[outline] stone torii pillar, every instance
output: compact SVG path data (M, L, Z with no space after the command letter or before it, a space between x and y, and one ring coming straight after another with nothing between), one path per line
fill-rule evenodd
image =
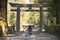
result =
M43 10L43 5L40 5L40 31L42 32L43 29L45 25L44 19Z
M15 7L18 9L14 10L10 10L12 11L16 11L17 12L17 16L16 19L17 17L16 24L16 31L20 31L20 10L21 12L20 7L18 4L17 7L14 3L14 6L13 4L9 4L13 7Z
M17 7L17 15L16 26L16 30L19 31L20 31L20 7Z

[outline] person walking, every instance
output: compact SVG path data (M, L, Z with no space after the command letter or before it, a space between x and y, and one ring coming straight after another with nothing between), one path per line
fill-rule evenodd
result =
M31 35L32 35L32 28L30 24L28 27L28 34Z

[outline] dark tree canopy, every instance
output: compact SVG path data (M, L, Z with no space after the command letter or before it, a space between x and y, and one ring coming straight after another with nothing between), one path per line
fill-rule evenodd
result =
M60 0L51 0L49 1L49 5L48 9L50 14L48 15L52 15L51 16L56 18L56 23L59 24L60 24L60 15L59 17L60 13Z
M3 18L6 23L7 21L7 0L0 0L0 13L1 15L0 18L1 16L3 21Z
M56 23L59 24L60 24L60 15L59 17L60 13L60 0L35 0L34 2L38 4L39 4L43 3L41 4L48 3L49 4L48 7L49 14L48 17L55 17L56 19Z

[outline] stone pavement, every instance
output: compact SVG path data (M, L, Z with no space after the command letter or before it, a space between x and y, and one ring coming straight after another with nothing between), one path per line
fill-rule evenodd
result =
M12 38L11 40L59 40L56 36L48 33L43 33L35 34L35 33L32 35L26 34L28 33L24 33L22 34L21 34ZM18 33L18 32L17 31L17 33Z
M30 35L26 33L20 32L22 33L18 32L15 32L15 34L8 34L8 36L4 37L0 37L0 40L60 40L59 38L54 35L52 35L48 33L42 33Z

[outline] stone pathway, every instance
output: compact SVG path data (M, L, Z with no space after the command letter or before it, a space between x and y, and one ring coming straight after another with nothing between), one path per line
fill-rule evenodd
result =
M19 34L17 33L21 33L19 32L16 33L18 34L10 34L6 37L0 37L0 40L60 40L59 38L54 35L52 35L48 33L43 33L37 34L29 35L26 33L27 34L23 33Z

